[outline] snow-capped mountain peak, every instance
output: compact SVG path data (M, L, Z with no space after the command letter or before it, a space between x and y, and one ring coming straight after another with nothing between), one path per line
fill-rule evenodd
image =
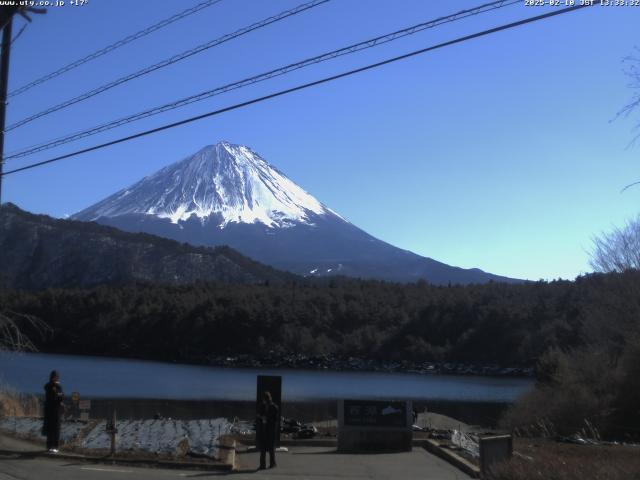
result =
M230 223L261 223L269 227L286 227L296 223L312 223L311 214L322 215L333 212L246 146L238 145L224 141L203 148L193 155L166 167L73 216L82 219L95 220L101 217L112 217L130 214L143 214L170 219L173 224L195 216L203 221L210 218L220 219L219 227L223 228Z
M323 276L338 275L399 281L414 281L425 279L438 284L515 280L486 273L480 270L453 267L393 246L370 235L329 209L249 148L227 142L221 142L202 149L193 155L166 167L73 216L77 220L89 220L130 232L144 232L194 245L215 246L226 245L260 262L304 276ZM164 259L158 259L157 264L164 267Z

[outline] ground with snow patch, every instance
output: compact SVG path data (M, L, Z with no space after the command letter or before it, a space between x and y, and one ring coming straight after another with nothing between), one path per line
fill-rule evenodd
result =
M159 419L155 420L117 420L117 438L118 452L134 452L167 456L183 456L189 454L218 459L218 440L231 431L232 424L222 417L217 419L187 420ZM61 442L64 446L72 446L79 450L98 451L110 449L110 435L106 432L106 421L93 422L67 421L62 423ZM45 439L41 435L42 419L30 417L6 417L0 419L0 429L19 437L33 439Z

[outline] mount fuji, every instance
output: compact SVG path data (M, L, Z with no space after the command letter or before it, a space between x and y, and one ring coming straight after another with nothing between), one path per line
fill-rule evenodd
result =
M517 280L490 274L478 269L464 269L450 266L396 247L377 239L355 226L312 196L248 147L225 142L203 148L193 155L166 167L72 216L76 220L93 221L131 232L145 232L196 245L216 246L227 245L258 261L305 276L341 275L397 281L415 281L421 279L437 284L457 283L462 284L495 281L518 282Z

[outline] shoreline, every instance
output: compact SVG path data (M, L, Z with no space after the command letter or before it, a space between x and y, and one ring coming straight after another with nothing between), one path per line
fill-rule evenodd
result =
M292 354L279 357L271 356L256 356L244 354L234 355L214 355L198 360L148 358L136 356L125 356L101 355L82 353L71 353L66 351L42 350L34 354L42 354L90 357L98 359L120 360L124 361L131 360L146 362L205 367L214 367L234 369L260 369L341 372L384 373L422 375L440 375L473 376L505 378L535 378L535 368L530 366L490 364L446 361L438 362L431 361L419 362L401 361L397 362L366 359L359 357L337 357L329 355L310 356L302 354Z
M390 373L425 375L448 375L533 378L535 374L533 367L513 366L505 366L494 364L480 364L456 362L386 362L356 357L341 358L326 356L308 356L301 354L285 356L280 359L264 358L245 355L227 356L218 356L209 359L207 365L212 366L234 368L256 368L285 369L340 372L357 372Z

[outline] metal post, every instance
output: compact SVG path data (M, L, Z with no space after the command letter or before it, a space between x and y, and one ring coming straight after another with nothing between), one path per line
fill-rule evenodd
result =
M10 55L12 31L12 17L10 17L4 27L2 37L2 44L0 66L0 206L2 203L2 187L4 159L4 136L8 83L8 79L10 60Z
M116 418L116 411L114 408L113 412L112 419L108 429L110 434L111 442L111 446L110 450L111 456L114 456L116 452L116 436L117 432L116 423L117 419Z

